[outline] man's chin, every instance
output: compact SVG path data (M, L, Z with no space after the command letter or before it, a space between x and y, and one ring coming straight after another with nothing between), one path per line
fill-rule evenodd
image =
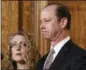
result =
M47 36L43 36L43 38L44 38L51 41L55 39L54 38Z
M43 38L50 40L50 37L48 36L43 36Z

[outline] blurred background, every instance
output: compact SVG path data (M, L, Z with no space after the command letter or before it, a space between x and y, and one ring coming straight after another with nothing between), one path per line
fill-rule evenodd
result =
M40 28L39 30L40 23L39 18L40 14L40 10L46 5L49 3L54 3L59 2L64 4L68 7L70 11L72 16L71 25L71 29L69 30L70 34L71 37L73 41L81 47L85 49L86 49L86 1L24 1L24 0L22 1L18 0L20 1L15 0L11 1L13 0L2 0L1 5L1 17L2 21L1 28L1 53L5 56L7 54L8 38L11 34L18 31L19 30L23 31L29 34L34 41L36 45L36 47L41 55L42 57L49 49L49 41L44 39L40 33Z

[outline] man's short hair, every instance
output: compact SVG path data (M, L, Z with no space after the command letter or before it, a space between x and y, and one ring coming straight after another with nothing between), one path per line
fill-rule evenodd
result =
M59 22L62 18L66 17L64 18L68 18L66 19L68 20L66 28L69 30L70 28L71 19L71 15L68 9L69 8L64 5L60 3L51 3L53 4L49 4L44 7L45 8L49 6L55 5L56 7L56 15L59 19Z

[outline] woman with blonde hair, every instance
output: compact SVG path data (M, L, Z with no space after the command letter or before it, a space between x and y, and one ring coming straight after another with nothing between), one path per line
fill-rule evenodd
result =
M8 60L7 69L10 70L8 69L17 70L22 70L20 69L25 70L34 70L35 68L36 63L40 56L36 49L36 48L32 39L28 38L28 34L27 36L26 34L22 32L19 32L15 33L9 37L8 44L9 44L8 49Z

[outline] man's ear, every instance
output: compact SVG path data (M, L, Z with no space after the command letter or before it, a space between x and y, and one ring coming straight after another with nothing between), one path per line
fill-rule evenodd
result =
M67 22L68 22L67 18L62 18L60 22L62 23L60 23L61 27L61 28L65 28L67 26Z

